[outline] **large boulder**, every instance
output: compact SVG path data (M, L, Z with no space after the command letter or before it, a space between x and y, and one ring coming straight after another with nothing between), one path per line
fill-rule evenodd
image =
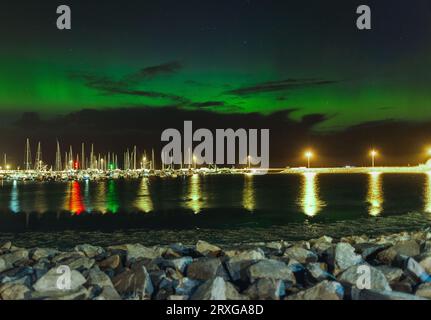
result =
M89 270L87 279L88 285L95 286L100 287L98 288L109 287L113 287L113 284L111 280L107 274L102 271L97 267L96 267Z
M431 299L431 282L427 282L429 283L420 284L416 290L415 295L421 297L429 299Z
M334 281L329 281L325 280L310 288L288 296L286 299L289 300L342 300L344 296L344 290L343 286L339 283Z
M211 279L220 276L226 279L228 278L227 274L221 262L218 258L200 258L195 260L190 264L188 265L186 273L187 273L187 277L197 280L203 280L203 281Z
M56 293L63 294L68 292L72 292L76 290L82 286L86 281L86 280L81 273L75 270L70 270L70 274L67 274L63 269L57 268L52 268L33 285L34 290L41 293Z
M290 258L288 259L293 259L297 261L302 264L312 263L313 262L317 262L318 258L318 256L313 252L302 247L298 246L294 246L285 250L284 255L284 256Z
M0 272L13 268L14 264L21 260L25 260L28 259L29 255L29 251L24 249L20 249L10 253L1 255L0 258Z
M214 257L218 256L222 253L222 249L219 247L211 244L205 241L199 240L196 245L196 251L205 256L214 256Z
M103 287L101 292L100 293L95 299L96 300L121 300L121 296L118 293L112 286L105 286L107 287Z
M154 259L160 256L160 252L156 249L151 247L147 247L140 244L123 244L125 245L113 246L112 246L107 249L114 250L122 250L126 252L127 254L127 259L128 261L141 259L147 258L145 259Z
M375 268L384 274L385 277L389 283L391 285L399 281L403 275L403 270L399 268L388 266L386 265L376 266Z
M37 248L32 252L31 257L33 260L38 261L42 259L50 259L59 253L60 252L56 249L48 248Z
M384 274L376 268L369 265L354 265L349 268L339 275L337 278L338 281L343 284L347 284L351 286L356 286L369 285L368 289L380 291L391 291L391 288ZM369 274L370 279L365 279L364 277L368 276ZM362 280L367 280L363 282Z
M354 249L349 243L341 242L337 244L333 253L332 262L334 270L334 274L336 275L349 268L352 266L359 264L364 261L360 255L356 254Z
M313 280L319 282L325 280L335 280L334 276L328 272L327 273L326 269L322 268L322 263L309 263L306 267L307 270Z
M216 277L206 281L201 285L197 289L191 297L192 300L242 300L243 298L237 291L235 287L231 283L227 282L221 277Z
M126 269L121 273L115 276L112 280L114 286L118 293L122 295L128 296L133 295L133 296L150 297L154 290L150 277L143 263L139 262L133 265L131 269Z
M176 295L178 295L191 296L199 285L203 282L201 281L200 281L188 278L189 277L184 277L175 283L174 287Z
M291 270L284 262L275 260L268 259L266 260L261 260L256 263L251 265L247 270L247 274L250 282L254 282L258 279L265 278L282 280L287 281L293 286L296 282L295 276Z
M99 255L104 253L104 249L103 248L99 246L95 246L88 244L83 244L76 246L74 249L75 251L82 252L89 258L93 258Z
M246 271L250 265L260 260L265 259L265 255L262 249L254 249L253 250L237 251L226 251L225 255L230 258L225 262L226 268L232 280L235 281L241 280L246 281L247 277Z
M278 300L285 296L285 285L284 281L271 278L261 278L256 281L249 286L244 292L250 299L255 300Z
M28 299L30 296L30 290L27 286L22 284L7 283L5 284L0 285L0 299L3 300L21 300Z
M105 269L109 268L110 269L114 269L118 268L121 264L121 259L119 255L115 254L113 255L108 257L101 261L100 261L97 263L100 268Z

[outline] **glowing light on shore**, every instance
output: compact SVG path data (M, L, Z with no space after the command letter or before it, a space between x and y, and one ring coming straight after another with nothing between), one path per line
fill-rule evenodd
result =
M244 176L244 180L243 199L242 204L245 209L249 211L253 211L255 208L254 184L254 175L252 174L245 174Z
M305 152L304 155L307 159L307 168L310 168L310 163L311 159L313 156L313 152L309 150Z
M376 166L375 165L375 159L378 155L378 152L374 149L370 151L370 155L372 160L372 167Z
M306 172L302 174L303 178L301 188L301 193L299 202L303 212L308 216L311 217L315 216L326 204L319 199L319 189L318 184L317 173L313 172Z
M367 201L369 205L368 209L369 215L374 216L378 216L383 210L383 197L382 176L382 172L370 172L369 175L368 186Z

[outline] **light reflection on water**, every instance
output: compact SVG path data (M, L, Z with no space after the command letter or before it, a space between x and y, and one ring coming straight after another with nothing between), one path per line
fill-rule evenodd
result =
M369 205L368 211L371 216L378 216L383 210L383 200L384 202L383 193L382 178L383 174L380 172L372 172L368 174L368 186L367 201Z
M313 172L306 172L302 174L301 191L299 201L302 210L305 215L312 217L319 213L326 204L319 198L319 190L317 173Z
M12 188L10 196L10 203L9 207L12 212L16 213L20 211L19 201L18 194L19 196L17 182L15 179L12 184Z
M190 208L196 215L200 212L202 208L201 189L200 177L198 174L194 174L190 177L189 186L188 196L187 207Z
M295 177L279 175L265 177L250 175L227 177L208 177L195 174L184 178L184 184L179 184L178 180L145 178L138 181L120 181L112 180L95 182L91 181L59 183L4 182L0 188L2 203L0 203L0 209L15 212L38 212L67 210L77 215L87 212L117 213L120 209L128 211L135 210L146 213L156 212L165 209L186 208L197 214L208 208L236 208L240 207L251 212L277 210L301 214L310 217L329 216L335 206L349 202L364 214L375 216L391 213L391 209L410 210L407 206L415 206L411 209L431 213L431 172L423 175L406 175L388 179L388 184L383 185L386 175L381 173L365 174L366 180L349 175L347 185L338 185L339 178L335 175L318 174L314 172L306 172ZM398 192L408 194L410 198L398 199ZM342 189L352 187L352 192L345 195ZM299 184L295 179L300 178Z
M243 199L242 204L243 208L244 208L249 211L253 211L255 208L254 179L254 175L252 174L245 174L244 177Z
M135 207L136 205L137 209L142 211L146 213L148 213L154 210L153 203L151 197L149 185L149 179L147 178L143 178L140 183L140 185L135 202Z

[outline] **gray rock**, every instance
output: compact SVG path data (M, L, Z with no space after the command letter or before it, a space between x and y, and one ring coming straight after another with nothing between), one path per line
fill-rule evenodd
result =
M370 281L369 282L370 287L368 289L380 291L391 291L391 288L386 278L382 272L375 268L369 265L354 265L347 269L342 274L337 277L338 281L344 284L348 284L352 286L357 286L359 282L363 279L366 274L361 268L369 268Z
M361 256L356 254L353 247L347 243L341 242L336 245L334 255L334 274L336 275L345 270L355 265L360 264L363 260Z
M251 265L248 269L247 273L251 283L259 279L264 278L284 280L289 282L293 285L297 283L294 274L290 269L284 262L273 260L267 259L269 260L261 260L256 263Z
M3 243L0 248L0 249L9 250L12 248L12 242L10 241L6 241L8 242Z
M158 250L150 247L146 247L140 244L124 244L126 245L114 246L109 247L109 249L114 250L123 250L127 252L127 259L128 261L132 260L136 260L145 258L150 259L154 259L160 256Z
M101 292L100 293L95 299L96 300L121 300L121 297L115 289L111 286L105 286L107 287L103 287Z
M31 256L32 259L36 261L40 261L38 260L49 258L49 259L53 257L57 254L59 253L59 251L55 249L47 248L36 248L33 252Z
M397 252L400 255L411 257L412 257L416 256L420 254L420 247L418 243L414 240L405 240L407 241L402 241L397 243L392 247L391 248Z
M172 266L178 270L182 273L184 273L188 265L192 263L193 262L193 258L191 257L186 256L186 257L177 258L175 259L169 260Z
M200 258L195 260L190 264L188 265L187 270L187 277L198 280L207 280L212 279L218 276L220 276L227 280L227 275L221 262L218 258Z
M359 253L362 257L364 260L368 260L374 257L380 252L384 250L387 246L382 244L366 243L359 243L354 245L355 251Z
M416 296L422 297L427 299L431 299L431 282L427 282L429 283L426 283L419 285L415 293Z
M343 286L339 283L334 281L329 281L325 280L310 288L288 296L286 299L289 300L342 300L344 296L344 290Z
M268 278L259 279L248 287L244 292L244 294L253 300L278 300L285 296L285 285L284 281Z
M175 294L180 295L187 296L191 296L199 285L203 282L185 277L181 279L180 279L174 287L175 291Z
M399 268L383 265L381 266L377 266L376 269L377 269L384 274L385 278L386 278L390 285L395 284L393 283L398 282L403 275L403 270Z
M11 253L1 255L0 258L0 272L2 272L11 268L13 268L14 264L21 260L23 260L28 259L29 255L29 254L28 250L23 249L19 249Z
M309 263L306 267L311 276L314 280L319 282L325 280L335 280L335 277L331 274L325 270L321 268L321 263Z
M314 240L310 240L313 251L314 251L319 255L332 248L333 244L332 245L333 240L331 237L323 236L319 238Z
M34 271L33 268L26 266L22 267L17 267L1 273L0 278L0 283L7 283L22 284L30 287L32 284L32 279Z
M7 283L0 286L0 296L1 300L21 300L28 299L30 295L30 289L26 286L22 284Z
M64 288L64 285L67 285L67 281L63 282L62 280L66 279L66 274L60 270L56 268L52 268L34 284L33 288L37 291L42 293L46 293L50 292L63 294L68 291L71 292L81 287L86 281L86 280L81 273L75 270L71 270L70 275L70 288Z
M243 298L232 285L224 280L222 277L216 277L206 281L201 285L197 289L193 295L191 296L191 300L240 300Z
M231 261L241 261L254 260L254 261L258 260L265 259L265 255L262 249L258 248L259 249L241 250L230 250L225 252L225 255L230 258Z
M96 286L100 288L107 287L113 287L113 284L111 280L108 275L107 275L103 272L97 267L96 267L89 270L88 277L87 279L88 285Z
M143 263L139 261L139 263L134 264L132 268L124 270L123 272L115 276L112 280L114 286L118 293L122 295L139 295L143 297L150 297L154 290L150 277Z
M219 247L211 244L205 241L199 240L196 245L196 251L203 255L207 256L207 255L216 257L220 255L222 253L222 249Z
M99 267L105 269L107 268L114 269L118 268L121 264L121 259L119 255L115 254L111 256L110 256L103 260L97 263Z
M428 255L423 257L421 258L423 259L419 260L419 263L425 271L426 272L429 274L431 274L431 255Z
M418 282L427 282L431 281L431 277L429 275L425 270L415 259L411 258L407 258L405 264L405 270L404 268L405 273L409 276L414 280Z
M89 258L93 258L99 255L104 253L104 249L102 247L90 245L91 244L81 244L83 245L79 245L74 248L75 251L82 252Z
M289 248L284 252L284 256L297 261L302 264L312 263L313 262L317 262L318 258L318 256L313 252L298 246L294 246L290 248Z
M64 260L59 264L57 265L65 265L69 266L69 268L76 270L81 270L79 271L91 269L95 263L95 260L84 256L81 256L76 258L74 257Z

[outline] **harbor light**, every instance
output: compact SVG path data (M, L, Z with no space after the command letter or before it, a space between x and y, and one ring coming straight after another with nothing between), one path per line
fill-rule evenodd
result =
M373 149L373 150L370 151L370 155L372 160L372 167L376 166L375 165L375 157L378 156L378 152L377 151Z
M310 151L306 151L305 154L304 154L307 159L307 168L310 168L310 161L313 156L313 153Z

